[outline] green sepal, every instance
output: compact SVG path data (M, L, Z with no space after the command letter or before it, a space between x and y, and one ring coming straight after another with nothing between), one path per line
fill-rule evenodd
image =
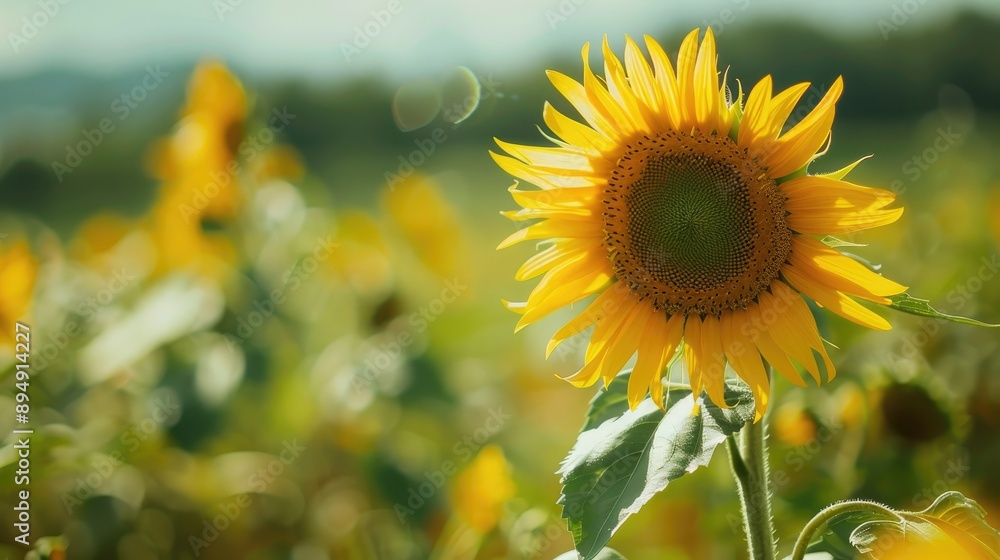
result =
M913 297L907 293L892 296L888 296L890 303L888 307L907 313L920 316L951 321L952 322L975 326L995 328L1000 326L1000 324L992 324L964 317L942 313L931 307L928 300Z

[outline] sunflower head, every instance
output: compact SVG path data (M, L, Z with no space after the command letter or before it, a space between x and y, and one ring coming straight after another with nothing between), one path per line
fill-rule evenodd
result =
M596 295L586 308L553 336L549 351L565 339L593 326L583 368L566 379L578 386L588 386L602 378L607 384L633 357L637 357L628 385L628 400L633 409L648 393L662 406L661 372L678 351L685 358L692 388L722 407L726 364L754 390L758 419L767 408L770 381L765 362L795 384L805 385L799 367L819 382L836 374L804 296L848 319L871 328L888 329L889 323L854 298L885 304L904 288L822 242L818 237L847 233L895 222L903 210L885 208L895 197L889 192L843 181L857 163L835 173L809 176L808 168L828 141L843 83L837 77L801 119L791 124L789 117L812 86L805 82L774 95L770 75L758 82L744 99L741 87L734 99L717 67L714 36L709 28L700 43L698 29L687 35L674 62L653 38L644 37L648 57L627 37L623 61L603 41L604 77L599 79L589 67L589 45L583 46L583 82L549 71L549 79L585 121L575 121L546 103L542 117L555 136L550 147L520 146L496 140L506 155L492 154L499 167L536 188L509 188L520 210L503 213L515 221L532 221L502 242L500 249L525 240L541 241L541 248L515 275L520 280L543 276L524 303L507 305L522 314L519 329L564 306Z

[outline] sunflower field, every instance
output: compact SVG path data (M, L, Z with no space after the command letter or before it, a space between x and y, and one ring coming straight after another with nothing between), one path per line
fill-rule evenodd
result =
M797 3L787 0L680 2L573 0L503 4L396 0L349 3L151 2L41 0L0 6L7 35L0 70L0 558L41 560L733 560L1000 560L1000 123L1000 6L990 1L895 0Z

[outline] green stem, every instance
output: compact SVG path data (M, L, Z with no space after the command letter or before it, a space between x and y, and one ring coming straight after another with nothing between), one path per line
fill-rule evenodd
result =
M749 422L738 433L728 439L728 446L733 472L736 479L741 502L745 531L747 535L750 560L776 560L776 547L769 491L770 485L764 429L766 417L757 423Z
M800 534L795 544L791 558L793 560L802 560L815 533L835 517L849 513L870 513L887 516L899 520L903 520L894 510L874 502L862 500L850 500L833 504L822 510L808 522Z

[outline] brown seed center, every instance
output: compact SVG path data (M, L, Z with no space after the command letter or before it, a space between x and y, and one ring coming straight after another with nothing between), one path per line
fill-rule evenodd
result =
M671 314L676 313L722 316L723 311L746 307L777 278L790 249L791 232L785 222L784 196L758 163L741 152L729 137L670 131L638 139L628 144L610 178L604 200L605 244L618 276L640 299L650 298L656 307Z

